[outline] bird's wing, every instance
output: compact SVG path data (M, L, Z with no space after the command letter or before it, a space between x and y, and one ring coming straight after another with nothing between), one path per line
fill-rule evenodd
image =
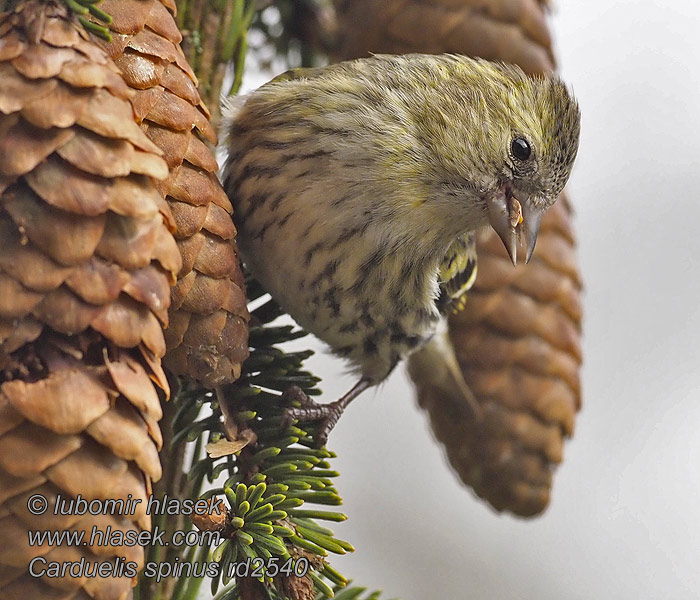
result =
M439 274L439 281L440 295L437 301L438 307L443 314L449 311L458 312L464 308L466 297L466 293L472 286L477 276L477 259L475 238L474 234L470 233L456 239L450 246L441 264Z

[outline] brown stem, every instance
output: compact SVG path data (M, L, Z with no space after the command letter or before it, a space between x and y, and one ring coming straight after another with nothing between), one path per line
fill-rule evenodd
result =
M212 97L211 91L212 75L219 57L216 49L218 45L220 15L215 11L211 11L203 17L203 26L201 31L202 47L197 74L200 84L200 94L205 102L211 109L218 102L218 97Z

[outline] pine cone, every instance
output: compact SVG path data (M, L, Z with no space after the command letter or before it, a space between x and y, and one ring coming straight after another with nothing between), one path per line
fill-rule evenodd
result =
M475 419L445 367L445 359L430 348L411 357L410 371L418 390L419 403L429 413L434 433L445 447L448 458L464 483L498 510L507 510L525 517L544 511L549 501L553 466L562 460L563 438L573 433L575 415L580 407L580 366L581 282L576 260L572 209L564 196L544 217L533 261L514 270L498 237L487 231L478 240L478 275L475 286L468 294L465 310L449 320L450 337L460 366L481 407L484 419ZM551 40L545 17L546 1L526 0L390 0L379 3L366 0L343 1L339 9L342 36L339 59L355 58L369 53L451 52L516 63L529 73L544 73L554 68Z
M169 327L165 333L168 350L164 363L175 375L188 375L208 387L233 381L240 375L241 364L248 354L248 319L243 279L234 238L235 230L231 217L232 207L216 176L218 165L208 143L216 143L216 134L209 121L209 113L197 90L197 81L180 48L182 37L173 18L175 2L166 0L105 0L100 7L112 16L113 42L102 44L120 69L127 84L136 91L132 103L139 122L150 139L161 148L171 175L158 186L172 210L177 228L175 235L184 262L173 291Z
M108 56L72 21L64 2L28 0L11 13L0 15L0 300L0 598L84 598L121 599L131 597L132 576L117 571L128 560L141 568L144 548L106 545L28 545L28 530L86 531L87 541L92 530L142 531L151 528L144 501L161 472L158 454L162 439L157 423L162 412L154 383L169 392L160 361L166 349L161 326L167 324L170 289L182 264L173 236L174 219L151 178L165 179L169 173L160 151L136 125L127 87ZM38 556L61 563L83 559L90 564L108 562L117 572L117 577L33 577L26 572L29 561ZM133 515L53 515L53 506L58 494L66 500L142 499ZM27 509L28 499L38 493L48 500L47 513L33 516Z
M345 59L365 56L368 52L400 54L417 52L426 53L440 53L451 52L517 64L528 73L539 73L551 70L554 65L550 34L546 21L544 9L548 3L542 0L389 0L377 3L373 0L341 0L338 10L341 36L338 46L338 58Z

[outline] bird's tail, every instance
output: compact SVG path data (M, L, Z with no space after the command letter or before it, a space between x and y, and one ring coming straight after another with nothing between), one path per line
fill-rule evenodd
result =
M474 418L481 419L483 411L475 395L465 380L460 367L446 327L446 325L434 335L430 342L409 357L408 368L413 380L423 385L434 387L442 392L445 398L455 403L460 411L469 411Z

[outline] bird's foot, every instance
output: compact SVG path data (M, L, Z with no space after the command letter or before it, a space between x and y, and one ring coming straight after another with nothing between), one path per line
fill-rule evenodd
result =
M311 399L302 389L294 385L287 388L283 394L283 399L297 402L301 405L297 407L289 407L285 409L282 422L282 427L287 427L295 420L306 422L318 422L315 438L315 445L320 448L326 444L330 433L341 417L345 409L355 397L372 385L368 381L363 379L346 394L336 401L328 404L320 404Z
M299 386L292 386L283 393L283 399L299 402L300 406L296 407L289 407L285 409L282 422L282 427L287 427L295 420L306 422L318 422L315 438L315 445L320 448L326 444L329 434L337 423L344 410L344 406L338 401L328 404L320 404L311 399Z

